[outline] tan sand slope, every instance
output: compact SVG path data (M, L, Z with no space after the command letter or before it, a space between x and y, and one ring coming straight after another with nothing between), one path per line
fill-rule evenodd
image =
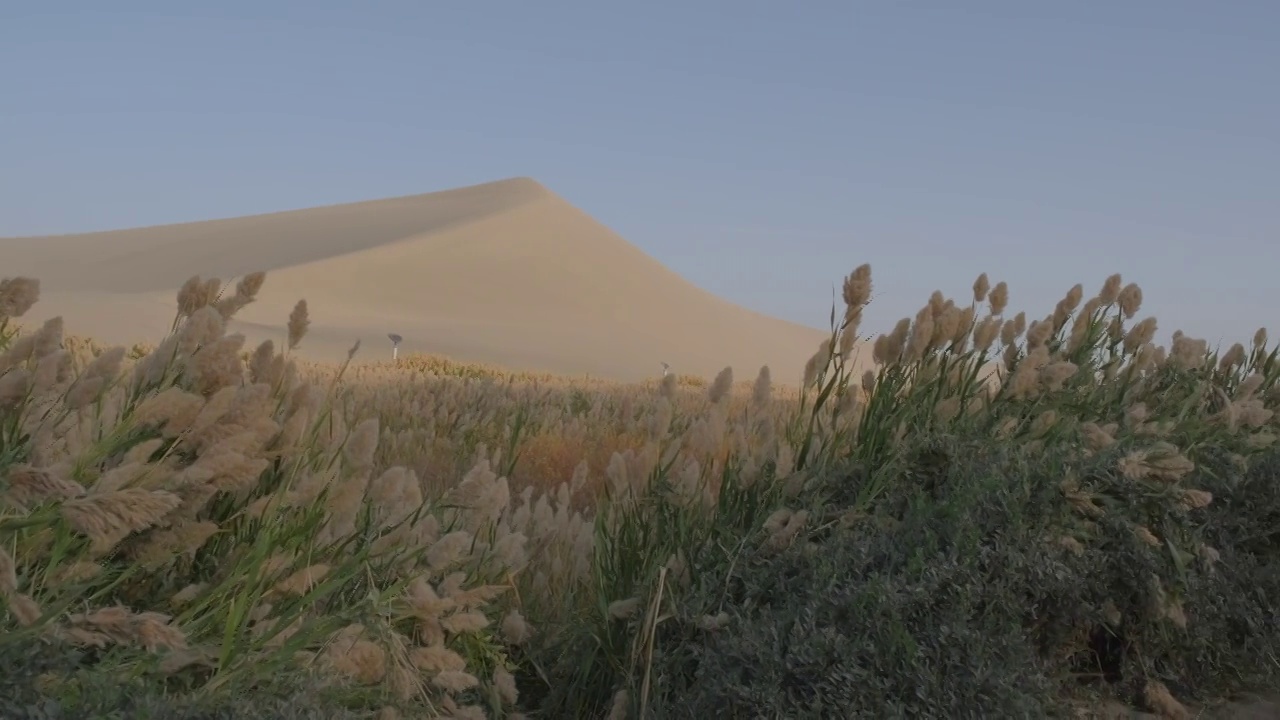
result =
M190 276L217 277L229 282L254 269L269 272L258 302L243 310L233 328L254 343L266 338L281 339L286 318L296 299L307 299L314 324L300 351L316 359L340 359L357 339L363 341L359 359L389 359L391 332L404 336L401 353L426 352L523 369L630 380L659 375L664 360L676 371L711 376L728 364L745 380L767 363L778 382L794 382L825 332L753 313L699 289L533 180L519 178L429 194L227 219L86 234L0 239L0 264L4 276L27 275L41 279L43 296L31 319L63 315L69 331L116 344L159 340L173 319L175 290Z

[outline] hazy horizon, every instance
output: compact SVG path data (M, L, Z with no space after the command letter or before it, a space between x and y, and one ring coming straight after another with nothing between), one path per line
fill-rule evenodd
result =
M621 8L575 3L430 7L412 3L380 3L376 12L336 3L225 4L194 9L125 1L106 8L80 2L0 9L0 62L20 70L0 83L6 173L0 174L0 237L75 233L224 218L431 192L518 176L534 178L688 280L747 308L815 327L825 327L833 285L856 264L872 262L878 289L866 326L881 331L917 309L935 287L962 301L979 271L1010 282L1013 309L1044 315L1075 281L1093 293L1111 271L1141 284L1163 339L1178 328L1214 342L1244 340L1270 321L1280 290L1272 271L1280 255L1271 240L1280 230L1280 98L1270 77L1280 64L1279 6L1240 2L1226 10L1191 2L1082 3L1032 8L1007 2L878 6L817 2L798 12L768 3L651 4Z

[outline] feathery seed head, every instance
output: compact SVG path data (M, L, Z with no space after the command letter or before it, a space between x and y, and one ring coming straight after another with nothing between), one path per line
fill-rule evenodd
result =
M380 424L378 418L369 418L359 423L351 432L343 449L344 457L349 467L355 471L365 471L372 467L379 440L379 432Z
M362 684L370 685L380 682L387 674L387 654L381 646L364 638L364 628L358 625L354 625L336 633L337 637L326 649L323 657L327 665L337 672Z
M1192 713L1181 702L1177 700L1163 683L1157 680L1148 680L1143 689L1143 695L1147 705L1158 713L1160 717L1178 720L1188 720L1192 717Z
M1041 372L1041 380L1049 391L1057 391L1061 389L1067 380L1075 376L1079 369L1077 365L1067 361L1058 361L1047 365Z
M842 294L843 299L848 309L852 311L859 309L869 302L872 291L871 267L868 263L859 266L844 280Z
M1116 302L1120 295L1123 281L1120 274L1113 274L1107 278L1098 296L1098 299L1102 305L1110 305Z
M611 619L630 619L640 607L641 601L639 597L631 597L621 600L614 601L608 605L608 613Z
M1069 352L1073 352L1083 347L1089 339L1089 335L1093 325L1095 308L1091 308L1091 304L1098 303L1097 298L1091 298L1086 304L1085 308L1075 317L1068 340L1067 348Z
M879 364L884 365L896 363L901 357L909 338L912 326L910 318L902 318L895 326L894 330L889 335L878 338L873 348L873 359Z
M33 385L33 375L28 370L17 368L0 375L0 411L6 411L11 410L27 399Z
M1229 372L1241 365L1246 361L1246 351L1243 345L1239 343L1234 343L1225 354L1221 357L1219 365L1219 370L1225 372Z
M178 332L177 337L179 356L190 356L200 348L212 343L223 336L225 329L225 321L217 310L209 306L203 306L187 318Z
M169 528L162 530L153 530L145 542L138 546L132 555L134 561L149 569L162 567L180 557L192 557L220 529L216 523L209 521L179 521Z
M670 399L660 396L648 423L647 429L650 440L655 441L667 436L674 418L674 409Z
M759 408L765 407L771 398L772 388L771 374L768 365L761 367L753 388L752 399L753 405Z
M659 393L661 397L671 400L675 398L678 385L678 380L676 374L668 374L663 376L659 384Z
M71 376L72 362L71 354L63 350L59 350L46 355L40 359L32 376L32 391L37 396L44 395L68 380Z
M802 378L802 388L807 389L813 387L816 383L822 369L825 368L825 362L829 359L829 355L827 356L822 355L821 350L811 356L804 366Z
M103 552L109 550L131 533L143 530L158 524L181 503L181 498L174 493L163 491L153 491L141 488L126 488L113 491L83 496L64 501L61 507L61 514L73 530L90 538L96 551Z
M709 390L708 395L710 401L714 404L719 404L727 400L731 393L733 382L733 372L731 367L724 367L717 375Z
M934 409L934 415L940 422L945 423L949 422L959 414L960 408L960 399L956 397L949 397L938 402Z
M310 325L307 302L303 299L297 302L289 317L287 328L287 349L292 350L296 348L305 335Z
M1218 550L1210 546L1202 545L1198 549L1198 554L1207 566L1212 566L1220 560L1220 554Z
M1171 483L1190 473L1195 467L1194 463L1181 454L1176 447L1164 442L1160 442L1147 449L1133 451L1119 461L1118 468L1123 476L1133 480L1152 480Z
M428 646L415 648L410 652L410 659L414 666L421 670L429 672L439 672L447 670L462 671L466 666L466 659L454 651L441 644L433 644Z
M39 301L40 283L38 279L22 277L0 279L0 319L22 317Z
M34 335L22 335L11 341L9 345L0 356L0 374L26 363L33 359L36 345L36 339Z
M511 706L515 705L518 700L519 694L514 676L504 668L499 666L494 671L492 682L494 688L505 705Z
M1102 308L1103 304L1099 298L1095 297L1088 299L1081 310L1079 317L1077 318L1077 322L1083 322L1086 326L1095 319L1095 317Z
M929 349L934 327L934 319L932 305L927 305L917 313L904 354L904 359L911 363L922 359Z
M1119 304L1120 309L1126 319L1132 319L1139 310L1143 300L1143 295L1140 287L1134 283L1130 283L1121 290L1117 299Z
M64 344L64 322L62 316L58 316L45 321L33 337L32 354L34 358L39 359L62 349Z
M1045 321L1032 321L1027 330L1026 340L1029 348L1035 348L1044 346L1047 341L1053 336L1054 328L1052 320Z
M899 320L890 336L893 342L890 348L897 348L899 355L911 336L912 322L911 318L903 318Z
M1021 356L1021 352L1017 345L1010 343L1005 345L1001 358L1005 369L1009 369L1013 368Z
M1140 348L1145 346L1153 340L1157 329L1157 321L1155 317L1147 317L1132 327L1124 337L1123 343L1125 354L1135 355Z
M1265 376L1258 372L1254 372L1241 381L1236 390L1236 397L1240 399L1252 398L1257 391L1265 381Z
M1083 441L1087 449L1093 452L1097 452L1106 448L1115 443L1115 439L1110 432L1106 429L1093 422L1087 422L1081 425L1081 432Z
M319 563L305 567L296 571L278 583L273 588L274 592L287 595L303 596L319 583L329 574L332 569L328 564Z
M1186 370L1192 370L1201 368L1206 360L1208 349L1207 341L1200 339L1194 339L1179 333L1174 336L1169 361L1176 367Z
M1130 406L1125 411L1125 421L1127 425L1131 427L1139 425L1145 421L1150 415L1150 411L1145 403L1137 402Z
M445 535L432 545L426 554L427 565L438 572L445 570L461 560L469 550L474 536L465 530L458 530Z
M236 291L238 295L252 299L256 297L265 281L266 273L262 271L257 271L245 275L237 284Z
M251 273L245 276L237 283L234 295L218 299L214 304L225 319L230 319L240 310L255 301L257 295L265 281L265 273L260 271Z
M533 629L526 621L518 609L512 609L503 618L500 628L504 637L510 644L518 646L527 642L533 636Z
M931 318L936 319L940 317L947 307L947 299L940 290L934 290L931 294L927 304Z
M1201 509L1212 503L1213 497L1212 493L1204 490L1196 489L1183 489L1180 502L1183 507L1189 510Z
M949 344L960 332L962 319L960 310L953 306L948 306L935 320L929 343L929 348L942 348Z
M888 347L891 341L889 337L885 335L879 335L873 343L872 352L873 361L878 365L885 365L892 361Z
M456 694L464 692L479 685L479 681L475 676L463 671L446 670L437 674L433 680L434 684L448 692ZM483 711L479 714L483 718Z
M22 507L35 505L50 501L58 502L81 496L86 492L81 484L62 477L46 468L37 468L23 464L10 466L6 478L7 490L0 497L9 504Z
M1013 318L1003 321L1000 331L1000 337L1001 343L1007 347L1013 346L1017 341L1019 336L1017 326Z
M14 592L7 598L10 611L20 627L30 627L39 621L43 615L43 611L37 602L32 598L24 593Z
M136 407L131 418L140 426L155 426L164 428L166 437L175 437L188 429L197 418L206 404L203 398L173 385L164 390L145 399Z
M956 346L959 351L963 351L970 334L974 330L975 322L975 309L972 305L959 310L953 332L950 338L950 342Z
M104 351L95 358L84 370L82 376L105 378L112 381L120 375L126 352L124 347L114 347Z
M241 334L237 333L217 338L194 353L184 368L184 376L199 393L206 396L222 388L242 384L244 376L244 366L240 355L246 338Z
M283 369L283 364L276 362L277 358L275 354L273 340L267 339L256 348L249 361L249 374L251 382L268 384L274 386L280 379Z
M1247 428L1254 429L1260 428L1269 422L1275 415L1274 411L1266 407L1262 400L1255 398L1247 398L1236 401L1233 405L1240 425Z
M1070 311L1074 312L1079 306L1083 298L1084 289L1082 284L1076 283L1068 292L1063 301L1066 308Z
M973 298L975 303L982 303L986 300L991 287L987 274L985 272L980 274L973 284Z
M1051 409L1043 412L1034 419L1029 428L1029 435L1033 438L1037 439L1042 437L1046 434L1057 424L1058 418L1057 413Z
M1143 525L1136 525L1133 529L1135 536L1143 543L1151 547L1159 547L1161 543L1158 537L1154 535L1149 528Z
M198 274L188 279L180 288L177 294L178 313L182 317L189 317L202 308L208 305L214 299L207 294L207 285Z
M1007 282L999 281L988 295L990 314L996 316L1001 315L1007 306L1009 298Z
M855 346L858 339L856 323L850 323L839 333L839 342L837 354L842 358L847 359L851 358Z
M86 633L86 637L97 635L102 641L125 645L135 645L152 652L162 649L179 650L188 648L186 637L180 629L171 625L169 616L155 612L134 613L124 606L117 605L96 610L86 613L74 613L67 618L69 625Z
M98 400L103 392L120 374L125 354L124 347L115 347L103 352L88 365L68 390L63 402L69 410L78 410Z

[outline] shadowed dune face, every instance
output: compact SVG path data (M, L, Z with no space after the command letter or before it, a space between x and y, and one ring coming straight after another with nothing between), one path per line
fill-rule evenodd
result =
M27 275L41 279L42 299L31 320L62 314L70 331L118 344L158 339L173 319L175 290L192 274L230 281L255 269L269 272L258 301L241 312L233 327L252 343L268 338L281 340L286 318L296 299L306 298L314 322L300 352L315 359L339 359L358 338L363 359L390 358L390 331L404 336L400 353L428 352L522 369L630 380L659 375L664 360L676 371L711 376L728 364L744 379L768 364L778 382L794 382L826 332L753 313L699 289L531 179L514 179L431 194L220 220L95 233L0 240L0 257L6 276Z

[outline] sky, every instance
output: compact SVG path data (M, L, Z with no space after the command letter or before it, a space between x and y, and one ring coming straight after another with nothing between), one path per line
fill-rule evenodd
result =
M533 177L694 283L751 309L824 328L842 275L871 262L877 290L864 328L883 331L921 306L935 288L963 301L980 271L1010 284L1012 308L1040 318L1078 281L1092 295L1113 271L1140 285L1165 340L1175 328L1214 342L1247 341L1280 304L1280 3L1131 0L1121 3L765 1L510 2L73 2L13 0L0 8L0 236L78 232L218 218L433 191L516 176Z

